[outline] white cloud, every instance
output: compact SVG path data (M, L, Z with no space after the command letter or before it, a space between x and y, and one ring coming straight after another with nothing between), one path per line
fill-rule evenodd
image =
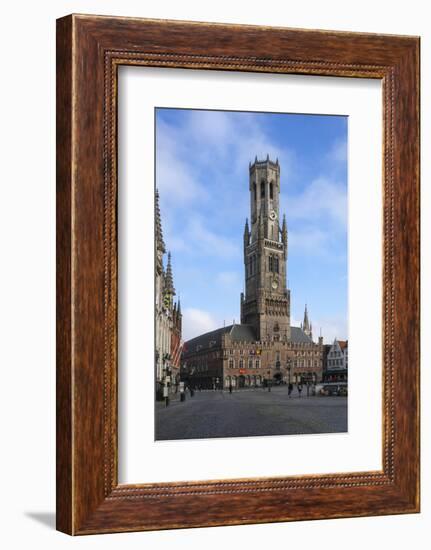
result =
M238 257L240 250L236 242L223 236L220 233L210 230L200 216L196 216L190 219L187 229L187 233L191 240L193 246L194 246L202 253L213 256L214 255L224 257Z
M323 230L311 227L303 230L291 231L289 233L289 247L299 250L303 253L316 255L323 254L326 252L329 241L329 234Z
M347 154L348 148L346 140L342 139L343 140L336 140L333 144L329 152L328 157L330 161L334 161L338 163L347 163Z
M156 166L157 186L160 192L162 202L171 202L175 204L181 204L204 199L207 197L207 193L203 185L200 184L199 179L193 172L188 158L181 150L181 138L177 130L167 125L163 122L159 121L157 127L157 145Z
M291 317L291 321L290 322L291 326L296 327L300 327L302 321L298 320L294 319L296 318Z
M219 283L224 286L228 286L230 287L238 284L239 280L239 274L238 272L230 271L223 271L218 274L216 279L218 283Z
M331 344L335 338L342 340L348 339L348 327L347 318L327 317L312 320L313 328L313 336L315 341L319 335L321 326L322 330L322 334L325 344Z
M266 158L267 154L274 160L278 158L283 171L283 178L287 177L293 156L289 149L275 146L258 116L252 113L242 114L220 111L198 111L190 110L181 126L174 126L160 120L157 124L157 177L160 188L171 192L181 200L192 199L194 192L205 192L205 188L197 180L196 174L192 174L188 165L189 161L193 158L193 165L198 164L213 172L216 166L221 178L224 170L235 174L246 181L248 164L257 155L259 159Z
M339 229L345 231L347 224L347 190L345 186L339 183L330 180L324 177L319 177L310 184L306 186L302 194L295 196L289 196L287 200L287 206L289 218L292 219L308 220L313 223L320 222L325 220L334 225Z
M226 141L232 141L233 122L228 112L220 111L200 111L194 110L189 112L187 133L193 137L201 143L205 142L207 146L216 147L216 148L223 147Z
M240 239L230 239L217 232L210 229L205 221L199 214L195 216L190 210L189 218L185 223L180 233L174 233L168 223L164 229L165 240L169 249L176 252L184 252L202 257L233 258L237 258L241 254Z
M344 340L348 338L348 332L347 319L340 317L324 317L316 319L311 318L310 320L312 324L313 334L313 340L317 342L321 329L323 338L325 344L332 344L335 337L340 340ZM302 320L298 320L291 318L291 326L300 327Z
M195 308L185 308L183 311L183 319L182 336L185 341L200 335L216 329L220 327L220 325L213 315L207 311Z

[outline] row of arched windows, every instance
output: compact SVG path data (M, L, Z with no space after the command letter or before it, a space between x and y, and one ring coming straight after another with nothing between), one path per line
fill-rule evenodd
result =
M253 362L253 358L249 358L247 362L247 367L250 368L260 368L261 364L260 359L255 359ZM228 367L232 369L233 368L235 368L236 364L235 360L232 358L230 358L228 363ZM245 363L244 359L240 359L238 362L238 367L239 369L243 369L245 365Z
M293 361L293 365L296 369L298 367L302 368L306 367L310 368L314 366L315 368L319 367L319 364L321 364L321 361L315 360L314 361L310 360L295 360Z
M266 181L262 180L260 186L260 197L263 198L265 197L265 182ZM269 196L272 201L273 198L273 182L271 181L269 185ZM254 201L256 201L257 195L257 187L255 181L253 184L253 191Z

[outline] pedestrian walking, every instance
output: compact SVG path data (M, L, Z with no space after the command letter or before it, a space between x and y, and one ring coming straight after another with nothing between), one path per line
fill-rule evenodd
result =
M299 399L301 396L302 389L302 385L300 382L297 387L298 389Z
M229 384L229 392L231 395L232 391L232 384Z
M288 388L288 397L291 398L291 396L293 389L293 384L290 382L289 381Z

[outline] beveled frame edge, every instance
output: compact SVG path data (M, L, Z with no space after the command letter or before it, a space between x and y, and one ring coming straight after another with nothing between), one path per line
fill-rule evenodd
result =
M85 16L69 16L57 21L57 463L57 529L72 534L232 524L412 512L419 511L419 161L419 38L269 28ZM342 474L136 485L117 485L117 348L116 157L117 69L121 64L378 78L383 80L384 112L384 384L383 471ZM268 38L264 46L254 46L256 36ZM217 46L217 39L228 40L228 45Z

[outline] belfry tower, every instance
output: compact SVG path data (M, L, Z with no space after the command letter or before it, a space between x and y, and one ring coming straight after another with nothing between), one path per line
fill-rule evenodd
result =
M256 158L254 163L249 165L250 215L250 227L247 219L245 224L244 237L245 293L241 293L241 323L254 325L258 339L262 341L290 340L290 292L287 288L286 281L288 246L287 226L284 215L281 226L279 215L280 169L278 158L275 163L267 156L266 160L260 161Z

